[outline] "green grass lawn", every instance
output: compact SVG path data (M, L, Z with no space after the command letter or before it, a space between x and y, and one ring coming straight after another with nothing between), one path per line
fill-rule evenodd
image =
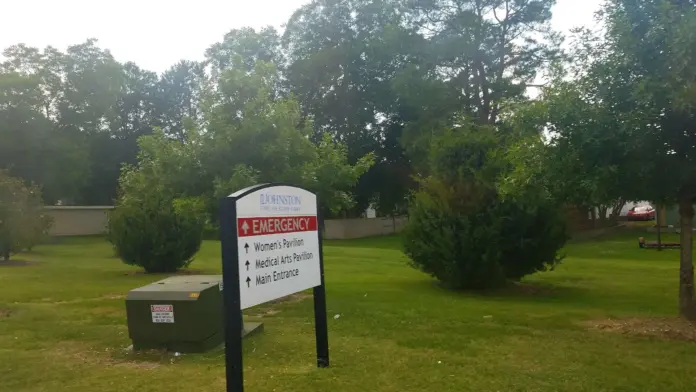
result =
M265 322L265 332L244 342L245 385L248 391L593 391L696 391L696 343L674 338L669 320L655 328L649 320L676 317L678 266L678 251L639 250L636 233L628 232L600 240L567 245L567 258L557 270L530 277L521 289L484 294L454 293L439 288L430 277L408 267L397 238L388 238L326 243L325 253L331 368L315 369L312 302L309 296L249 310L248 317ZM123 298L127 291L164 277L140 274L113 257L109 245L101 239L71 239L15 257L35 264L0 267L0 391L224 391L224 363L222 349L199 355L135 354L124 349L129 346ZM220 273L220 243L207 241L191 268L208 273Z

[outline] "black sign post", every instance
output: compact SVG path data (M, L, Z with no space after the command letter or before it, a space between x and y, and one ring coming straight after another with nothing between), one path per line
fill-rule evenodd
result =
M322 234L324 226L318 203L317 204L317 209L319 221L318 236L320 264L321 285L313 288L314 309L315 323L316 346L317 354L317 366L321 368L329 367L329 356L328 333L326 304L325 283L323 260L323 243Z
M238 249L236 215L236 198L229 197L221 200L220 207L220 236L222 252L223 286L224 313L225 326L224 330L225 336L225 351L226 373L227 392L243 392L242 346L241 342L243 323L240 299L239 271L237 266L238 260Z
M240 260L239 253L238 213L245 211L238 211L237 202L250 194L276 187L308 193L316 199L316 195L302 188L281 184L264 184L247 188L221 200L220 205L220 236L222 252L223 286L223 296L225 311L224 319L226 375L227 392L243 392L242 343L243 324L242 313L241 287L243 283L245 287L252 285L252 280L247 276L244 282L240 280L240 262L249 271L249 260ZM318 242L320 285L313 287L317 364L319 368L329 367L329 354L326 301L323 259L322 233L323 221L317 216L318 224L317 230ZM244 252L249 253L248 242L244 247ZM241 226L245 231L249 226ZM318 202L315 209L319 212Z

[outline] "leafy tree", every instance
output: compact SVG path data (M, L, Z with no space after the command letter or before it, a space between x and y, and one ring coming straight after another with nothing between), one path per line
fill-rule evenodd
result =
M94 39L69 47L65 54L51 47L41 50L23 45L12 46L3 53L7 59L0 67L0 78L4 79L6 105L5 116L5 131L13 142L2 146L6 148L4 156L9 162L2 165L16 175L42 186L47 201L92 204L111 204L115 196L120 168L123 163L133 162L137 151L136 137L151 132L159 119L157 103L156 74L141 70L133 63L121 64L115 61L109 52L99 48ZM23 80L24 87L17 89L17 80ZM30 126L17 126L29 122Z
M518 1L510 0L428 0L407 1L387 0L356 0L344 1L322 0L313 2L295 12L289 23L282 41L288 53L287 85L298 97L305 111L314 121L316 135L326 132L349 146L349 162L369 151L376 151L376 165L361 180L355 190L361 210L373 199L385 211L398 209L413 184L410 180L414 171L424 172L428 170L427 160L429 141L435 131L451 126L456 113L464 112L482 124L496 124L503 101L522 98L527 86L544 66L558 57L558 37L548 28L553 0Z
M355 165L348 165L348 154L346 145L334 143L329 134L324 134L323 138L316 148L311 158L303 168L303 177L299 183L316 193L323 209L324 216L329 216L350 210L355 202L350 192L351 186L355 184L363 174L367 172L374 162L374 156L370 154L360 158Z
M6 83L33 83L34 87L11 91L13 99L21 99L16 91L32 92L32 103L9 121L12 140L24 142L32 138L32 151L42 151L41 157L23 153L17 142L8 146L5 166L17 175L41 185L48 201L105 205L114 201L120 167L137 161L137 139L159 127L167 137L176 138L206 161L205 182L224 189L243 166L251 170L258 181L270 177L296 182L311 178L301 168L315 167L308 163L328 132L335 144L345 146L347 163L356 168L364 167L363 157L374 152L374 164L347 189L354 207L342 213L358 215L371 203L383 214L404 212L407 192L414 187L413 172L427 173L429 139L455 123L457 113L463 112L480 124L498 124L503 102L521 100L527 85L547 63L558 57L556 36L548 29L552 0L316 0L298 10L290 19L282 37L273 28L232 30L207 50L205 62L180 61L160 77L131 63L120 64L92 38L63 52L50 47L41 50L20 44L7 49L0 71ZM286 139L293 145L254 149L248 143L264 143L275 131L268 128L278 120L290 120L278 132L292 128L303 136ZM42 131L19 132L23 120ZM261 106L269 102L283 114L275 114ZM208 187L200 191L210 197L215 192ZM259 126L260 132L252 132L251 126ZM268 159L278 153L283 159ZM192 135L197 142L185 140Z
M649 120L630 124L643 159L640 179L645 186L634 196L651 200L676 202L679 206L681 219L680 290L680 311L683 316L696 321L696 299L694 293L692 230L694 213L693 204L696 199L696 166L692 158L696 152L696 107L692 101L695 83L693 76L695 37L693 33L696 22L696 2L689 0L612 0L607 3L602 14L606 27L605 44L607 54L618 63L627 68L633 76L631 104L639 108L640 117L645 116Z
M692 236L693 204L696 198L696 166L691 158L696 152L696 111L690 97L694 84L693 74L695 38L693 34L696 17L696 5L693 1L667 0L612 0L607 2L599 16L605 27L599 36L581 32L574 66L570 68L571 81L557 81L543 93L536 129L549 131L551 144L535 150L547 159L543 167L532 165L514 172L507 181L521 185L545 181L561 190L566 200L590 203L605 203L611 199L646 200L679 204L681 219L680 290L680 314L696 321L696 302L693 285ZM518 155L521 162L530 160L523 153ZM533 124L532 115L520 123Z
M121 85L114 104L109 110L113 110L113 117L109 120L108 129L94 133L87 133L87 139L89 143L92 156L91 175L83 196L88 204L112 204L117 194L118 180L122 165L134 163L138 152L138 146L137 141L140 136L152 133L154 127L159 124L157 80L156 74L141 69L133 63L122 64L121 75Z
M6 60L0 67L5 72L18 74L33 77L36 81L38 85L35 92L41 94L41 107L46 117L50 118L58 115L58 103L62 96L62 92L64 88L63 78L64 66L64 54L54 48L49 46L42 51L37 48L31 47L24 44L19 44L10 47L4 50L3 55Z
M417 99L418 89L422 86L431 91L425 99L432 99L432 95L439 95L441 99L432 101L436 107L423 112L419 118L405 130L405 147L420 171L427 171L427 156L430 137L437 136L437 131L451 126L455 114L463 113L479 124L498 125L505 102L526 100L525 93L534 80L555 61L560 58L559 44L561 37L550 28L551 10L556 0L417 0L413 3L412 19L419 32L428 39L426 54L430 72L418 72L424 81L415 83L407 81L416 91L409 94Z
M203 197L210 222L215 224L217 217L217 202L219 198L252 184L260 182L288 182L306 186L319 194L325 211L338 212L350 207L352 201L349 189L372 163L372 156L368 154L352 166L347 163L346 147L325 137L317 146L308 139L312 125L303 118L298 102L291 97L279 97L273 92L280 76L271 64L259 62L251 73L242 66L232 66L213 79L215 90L209 94L209 100L202 113L203 122L207 125L205 131L190 128L184 140L169 138L162 131L141 138L138 164L133 170L138 173L137 180L156 188L174 198L185 197ZM237 65L242 60L238 56Z
M552 87L545 89L537 102L513 106L513 112L506 120L507 125L527 135L506 153L516 168L504 182L504 187L528 187L531 183L542 184L553 192L554 197L570 205L590 211L598 210L600 222L605 222L608 209L612 208L612 219L618 219L618 214L632 193L631 189L636 188L635 177L640 166L635 163L641 159L634 150L625 148L634 141L630 134L620 131L629 119L607 102L605 92L613 88L590 75L570 81L556 80Z
M200 122L201 118L201 104L207 83L204 64L190 61L180 61L162 74L158 83L158 122L167 135L183 140L187 134L187 130Z
M67 127L73 127L90 135L108 132L112 123L118 115L117 105L123 89L124 77L122 65L117 62L108 50L103 50L97 46L96 40L90 39L83 43L68 47L64 60L64 80L63 96L59 105L60 125Z
M82 185L86 174L87 164L87 157L82 148L83 144L79 135L59 129L51 118L54 114L54 99L43 90L53 88L44 84L45 75L39 65L32 63L42 61L40 54L34 53L38 58L13 57L22 54L29 56L30 49L21 46L8 49L5 53L9 58L0 68L0 87L0 139L4 140L0 145L0 169L9 170L10 174L21 178L26 181L41 185L47 201L51 202L76 196L76 189Z
M112 204L115 198L121 165L125 163L134 163L137 152L137 138L142 135L151 133L153 126L157 125L156 105L157 101L157 79L155 74L142 70L133 63L123 64L116 62L108 51L100 49L92 39L82 44L68 48L66 59L66 77L67 85L63 110L66 127L77 126L87 139L92 164L88 181L82 191L80 202L88 204Z
M5 261L9 260L11 255L32 247L44 239L52 222L50 218L44 214L43 206L38 188L25 185L21 179L10 177L6 171L0 170L0 255Z
M207 62L211 65L214 77L233 66L249 72L254 70L258 62L269 63L280 69L284 64L283 55L280 44L280 37L274 27L266 27L257 32L252 28L247 27L239 29L233 29L225 35L222 41L214 44L206 50Z
M335 140L347 144L348 162L354 163L368 152L376 152L376 161L372 169L362 177L354 190L357 203L354 214L358 214L374 201L380 206L380 210L389 213L401 206L411 185L411 166L400 144L404 123L412 113L402 109L392 83L405 68L412 64L417 67L422 58L421 52L425 40L408 25L401 2L386 0L373 1L361 0L341 1L324 0L313 2L298 10L289 21L283 39L283 44L288 53L288 66L285 73L288 89L297 96L306 114L314 123L313 138L318 142L327 131Z
M431 36L432 51L439 69L451 82L449 86L457 91L461 109L483 124L496 124L504 100L523 97L527 87L547 64L559 56L559 36L550 29L551 9L556 0L416 0L415 18L417 24Z

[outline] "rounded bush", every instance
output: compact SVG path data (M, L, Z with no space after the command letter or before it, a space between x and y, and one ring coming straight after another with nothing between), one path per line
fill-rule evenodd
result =
M435 277L446 286L453 289L483 289L500 287L510 280L518 280L527 275L552 268L562 260L557 253L566 241L565 225L560 211L554 206L540 201L531 208L512 202L502 202L493 194L468 199L452 188L432 181L414 196L409 213L409 221L404 233L404 248L413 266Z
M562 259L558 252L565 244L568 239L565 216L559 206L543 200L538 200L532 205L509 202L499 203L495 212L502 220L499 231L500 262L506 279L518 281L525 276L538 272L552 270Z
M170 199L155 195L145 198L141 198L136 202L126 202L117 206L110 216L109 227L109 239L113 245L117 254L126 264L143 267L147 273L157 273L174 272L181 268L189 266L201 246L205 221L201 203L194 199Z

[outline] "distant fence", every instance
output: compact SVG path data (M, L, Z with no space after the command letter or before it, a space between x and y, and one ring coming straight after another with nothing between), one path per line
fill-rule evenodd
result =
M108 212L114 208L113 206L48 206L44 208L49 216L53 217L54 223L49 232L50 236L74 236L101 235L107 233L108 217ZM323 234L325 239L352 239L390 235L401 232L408 221L408 217L385 217L379 218L339 219L326 220ZM570 231L574 234L594 229L593 223L586 212L579 209L570 208L565 211Z
M107 234L108 212L114 208L113 206L45 206L46 213L53 218L54 223L49 231L49 235L54 236L75 236L98 235Z
M107 233L108 213L114 206L48 206L44 208L47 214L53 218L54 223L49 232L50 236L74 236L101 235ZM345 219L325 220L324 239L352 239L388 235L400 232L404 227L407 221L407 217L383 218Z
M590 217L589 211L573 207L568 207L565 211L567 227L571 233L575 233L595 229L595 224Z
M400 232L405 226L408 220L408 217L390 217L386 218L370 218L325 220L324 239L351 239L389 235Z

